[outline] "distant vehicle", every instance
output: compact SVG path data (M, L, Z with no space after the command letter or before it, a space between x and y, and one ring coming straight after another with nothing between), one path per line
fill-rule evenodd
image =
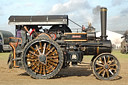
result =
M128 29L121 38L125 38L124 39L121 43L121 53L125 54L128 53Z
M9 44L9 37L14 37L12 33L8 31L6 31L0 30L0 52L7 51L11 51L12 49L10 45Z

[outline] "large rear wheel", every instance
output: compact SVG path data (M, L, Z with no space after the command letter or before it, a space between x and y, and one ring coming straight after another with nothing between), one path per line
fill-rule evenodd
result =
M22 62L24 66L25 69L30 76L34 78L41 79L46 79L51 78L57 74L60 70L62 68L63 62L63 54L61 49L59 45L54 41L47 38L38 38L36 39L35 39L29 42L24 49L23 55L22 58Z
M93 70L94 75L99 79L104 80L111 80L115 78L118 74L119 72L120 66L119 62L116 57L109 53L103 53L99 55L94 59L92 68Z

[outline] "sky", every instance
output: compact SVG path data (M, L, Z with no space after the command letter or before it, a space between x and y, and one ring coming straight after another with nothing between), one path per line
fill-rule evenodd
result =
M100 18L99 11L100 7L107 7L108 11L107 20L107 29L113 31L123 31L128 30L128 0L0 0L1 1L0 6L0 30L4 30L11 31L13 34L15 29L14 26L15 25L8 25L8 20L9 16L14 15L68 15L69 18L77 23L82 26L83 24L86 28L88 26L88 22L91 22L92 24L96 29L96 31L100 31ZM70 22L69 28L73 29L80 28Z

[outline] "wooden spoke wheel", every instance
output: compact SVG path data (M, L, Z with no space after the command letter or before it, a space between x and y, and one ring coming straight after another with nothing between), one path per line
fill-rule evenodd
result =
M118 74L119 72L120 66L119 62L116 57L115 58L112 54L108 53L103 53L99 55L94 59L92 68L93 70L94 75L99 79L104 80L111 80L115 78Z
M50 78L54 76L59 72L62 67L63 63L63 55L62 50L61 50L59 45L54 41L47 38L39 38L35 39L29 42L24 49L24 50L22 58L22 62L23 64L25 69L30 76L34 78L41 79L46 79Z

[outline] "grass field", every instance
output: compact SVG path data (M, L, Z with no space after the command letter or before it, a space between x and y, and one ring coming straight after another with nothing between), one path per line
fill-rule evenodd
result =
M116 56L118 58L128 58L128 54L124 54L120 53L120 50L113 50L112 54Z
M0 60L7 60L9 56L10 53L8 52L4 52L6 53L0 53Z
M120 73L117 79L112 81L103 81L96 79L93 75L91 70L89 70L87 65L84 65L80 67L73 67L65 69L62 69L61 71L55 78L46 80L42 79L33 79L28 75L27 74L24 69L15 68L11 69L8 68L7 61L9 54L9 52L4 53L0 53L0 85L128 85L128 54L121 54L119 50L115 50L111 53L116 56L119 61L121 65L121 68ZM90 62L90 61L92 57L90 56L84 56L84 58L83 62L91 63Z

